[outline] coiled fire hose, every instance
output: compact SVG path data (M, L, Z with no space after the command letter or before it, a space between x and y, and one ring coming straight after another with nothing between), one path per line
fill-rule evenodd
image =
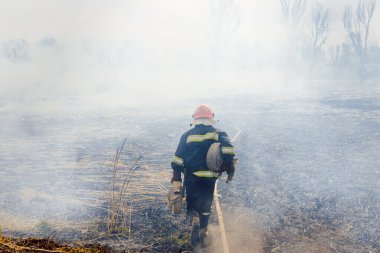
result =
M219 172L221 168L223 161L223 160L220 143L218 143L216 142L211 145L207 153L206 162L208 169L215 172Z

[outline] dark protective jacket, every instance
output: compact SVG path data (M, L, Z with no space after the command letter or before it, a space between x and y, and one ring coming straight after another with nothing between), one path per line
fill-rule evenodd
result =
M171 163L173 170L173 181L181 180L181 172L184 172L184 168L186 168L186 174L193 174L199 177L217 178L220 174L209 170L208 169L206 163L206 158L209 147L215 142L219 142L221 146L223 161L227 166L232 163L235 152L234 148L226 133L217 129L216 130L213 126L200 124L194 127L183 134L182 136L174 157Z

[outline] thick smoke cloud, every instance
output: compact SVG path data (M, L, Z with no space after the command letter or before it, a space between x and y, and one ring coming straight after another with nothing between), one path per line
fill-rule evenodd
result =
M104 3L89 1L79 3L68 1L54 2L40 0L31 5L23 1L11 1L3 4L1 19L4 28L0 33L1 54L0 61L3 71L0 88L3 100L15 105L38 104L43 100L53 107L65 106L74 100L82 106L141 105L141 96L147 97L142 104L157 103L170 103L173 99L192 98L202 96L209 97L248 91L277 90L285 78L299 78L298 72L306 72L301 78L310 79L308 72L309 63L297 64L303 66L289 72L287 56L288 46L287 38L288 34L278 1L233 1L225 6L218 6L212 1L188 1L180 4L174 1L136 1ZM329 8L330 30L324 52L329 52L328 47L347 41L342 22L344 6L356 2L332 3L326 1L321 3ZM309 1L301 24L307 37L309 28L313 3ZM370 43L377 41L376 26L379 16L376 8L370 35ZM306 54L299 48L292 60L300 59Z

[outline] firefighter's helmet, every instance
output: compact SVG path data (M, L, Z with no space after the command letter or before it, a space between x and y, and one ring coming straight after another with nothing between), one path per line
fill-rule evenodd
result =
M194 115L193 113L193 118L196 119L212 119L214 118L214 114L212 110L207 106L202 104L196 108Z

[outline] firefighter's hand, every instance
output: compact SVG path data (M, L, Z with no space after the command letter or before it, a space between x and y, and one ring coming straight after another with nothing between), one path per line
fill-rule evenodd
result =
M233 160L231 163L226 166L226 172L228 176L227 179L226 183L230 183L228 182L232 181L235 171L235 163Z
M172 186L169 192L168 199L168 208L172 210L175 213L180 213L182 208L182 204L181 187L182 182L180 181L173 181L172 184Z

